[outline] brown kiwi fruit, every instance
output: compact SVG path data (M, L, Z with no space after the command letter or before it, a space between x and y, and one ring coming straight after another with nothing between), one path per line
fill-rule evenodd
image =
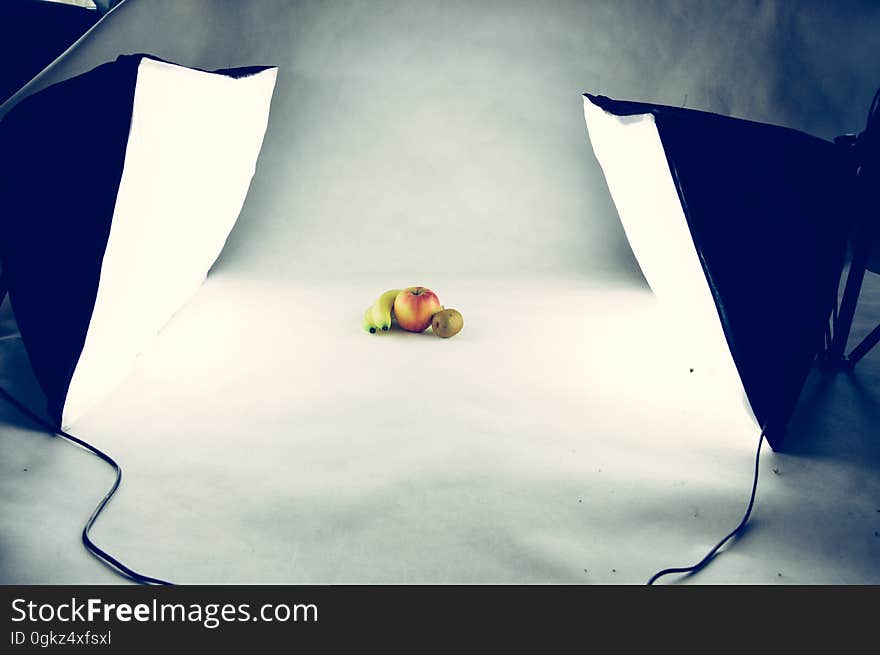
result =
M463 326L463 318L460 312L454 309L444 309L433 315L431 323L433 333L442 338L448 338L453 336L460 332Z

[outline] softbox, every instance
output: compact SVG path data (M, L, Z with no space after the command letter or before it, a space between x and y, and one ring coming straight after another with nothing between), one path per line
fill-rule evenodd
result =
M50 417L63 429L100 400L121 381L148 342L199 287L219 255L244 203L266 129L277 70L268 66L209 72L187 68L144 55L129 55L22 99L0 122L0 252L3 274L23 341L37 379L47 396Z
M688 109L622 101L586 94L583 99L589 136L629 242L646 279L655 294L681 314L680 328L690 333L717 331L731 356L749 404L759 426L765 427L770 446L777 450L815 356L820 351L837 294L854 213L851 206L856 172L845 151L833 143L795 130Z

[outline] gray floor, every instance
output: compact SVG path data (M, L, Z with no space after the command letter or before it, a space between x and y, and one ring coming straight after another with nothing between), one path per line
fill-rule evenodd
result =
M667 340L652 296L644 289L558 281L464 283L444 280L440 301L463 310L467 327L453 340L403 334L375 339L358 330L359 313L338 298L368 298L377 283L347 290L326 285L268 286L219 275L174 319L120 390L76 425L74 433L111 452L127 468L124 485L93 531L96 542L143 572L185 583L641 583L661 567L694 563L739 520L748 498L757 433L743 418L743 407L702 370L690 375L676 345ZM789 453L763 452L757 504L748 531L689 584L880 584L880 350L870 353L853 374L813 372L791 427L797 441ZM113 478L106 465L80 449L43 434L2 402L0 436L0 582L46 584L123 582L85 552L79 541L80 527ZM18 339L0 340L3 384L35 407L40 401ZM853 338L880 319L880 277L870 276ZM505 324L523 302L556 320L509 330ZM227 312L229 295L248 299L236 317ZM14 330L6 305L2 313L5 335ZM323 315L321 322L295 323L301 315Z

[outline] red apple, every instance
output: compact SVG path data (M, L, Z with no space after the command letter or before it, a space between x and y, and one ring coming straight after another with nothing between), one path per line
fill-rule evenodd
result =
M415 332L422 332L431 324L432 316L437 312L441 311L442 307L436 293L422 286L408 287L398 294L394 302L394 312L399 326L405 330Z

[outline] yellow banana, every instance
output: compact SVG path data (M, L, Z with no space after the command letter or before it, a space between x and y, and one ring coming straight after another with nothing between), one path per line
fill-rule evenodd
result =
M364 317L363 326L365 330L374 333L380 330L387 331L391 328L392 320L392 312L395 299L400 292L399 288L384 292L371 307L366 310Z
M390 330L392 322L392 312L395 300L400 291L399 289L394 289L385 292L378 298L372 307L372 312L373 320L376 326L384 331Z
M365 311L362 325L363 329L371 333L376 333L377 328L372 318L372 313L373 307L371 306Z

